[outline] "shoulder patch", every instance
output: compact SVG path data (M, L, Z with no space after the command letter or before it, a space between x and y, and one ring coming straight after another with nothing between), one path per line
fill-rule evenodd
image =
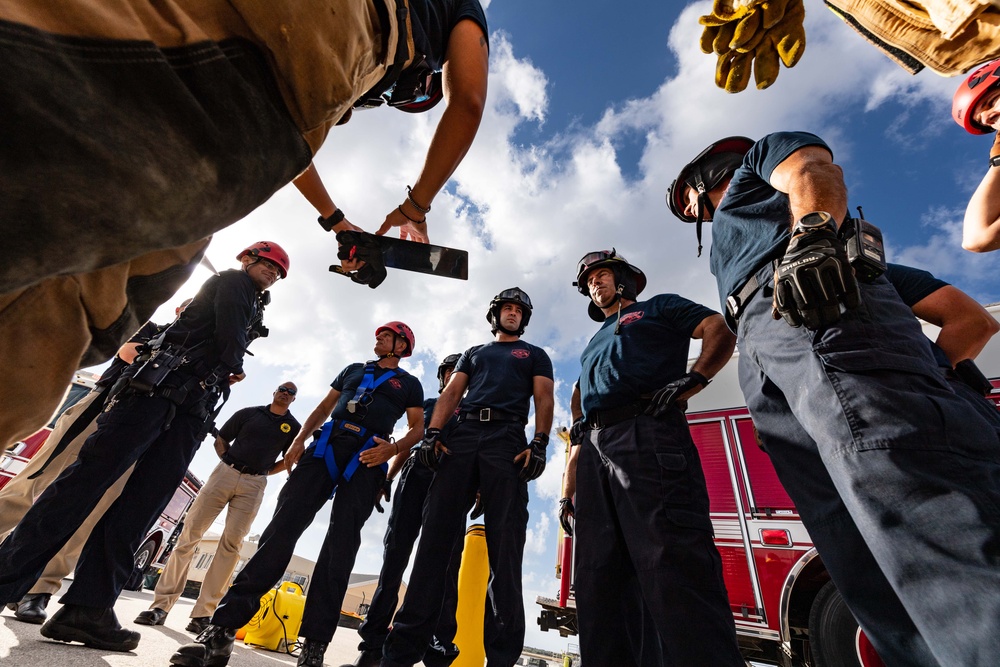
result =
M622 317L620 321L620 326L626 326L642 319L644 315L644 311L636 311L638 312L629 313Z
M529 357L531 353L528 349L517 348L511 351L513 356L519 359L525 359Z

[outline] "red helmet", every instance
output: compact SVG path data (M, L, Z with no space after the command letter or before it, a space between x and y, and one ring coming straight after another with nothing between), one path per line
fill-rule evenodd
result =
M1000 58L975 69L958 88L953 98L952 114L955 121L967 131L973 134L987 134L993 130L974 121L973 116L979 103L986 94L1000 85Z
M281 278L286 278L288 271L290 262L287 254L278 244L272 242L263 241L254 243L241 251L235 259L240 260L245 256L250 255L256 259L265 258L273 262L278 266L281 273Z
M398 356L403 357L407 357L412 354L415 344L415 338L412 329L407 325L400 321L391 321L377 328L374 335L378 336L382 331L389 331L404 338L407 343L407 347L406 351Z

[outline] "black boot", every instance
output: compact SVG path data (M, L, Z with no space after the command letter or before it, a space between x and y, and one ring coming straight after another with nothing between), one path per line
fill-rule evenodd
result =
M67 642L80 642L89 647L124 652L133 650L139 645L140 633L121 628L112 608L103 609L65 604L41 627L40 632L46 638Z
M307 638L304 643L299 655L297 663L297 667L322 667L324 663L323 658L329 642L314 641Z
M211 617L192 617L185 630L199 636L210 624Z
M153 608L151 609L140 612L134 620L134 623L152 626L163 625L168 614L168 612L159 608Z
M221 626L209 625L197 638L195 642L181 647L170 657L170 664L185 667L222 667L227 665L233 650L235 641L235 629L225 628Z
M46 607L50 598L50 594L46 593L28 594L15 606L14 618L23 622L35 624L43 624L47 618Z
M358 657L354 663L341 665L341 667L379 667L382 660L382 650L380 649L375 650L371 649L362 649Z

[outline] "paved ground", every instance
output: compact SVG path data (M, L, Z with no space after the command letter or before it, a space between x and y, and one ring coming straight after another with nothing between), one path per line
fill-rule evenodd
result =
M147 609L152 599L152 591L135 592L125 591L114 608L122 626L139 631L143 635L138 648L132 652L122 653L86 648L81 645L56 642L44 638L37 632L40 626L23 623L13 618L12 612L4 608L0 616L0 664L7 667L167 667L170 655L181 645L192 641L192 635L184 631L194 601L181 598L168 617L164 625L154 627L137 625L132 622L139 612ZM295 665L296 659L288 655L246 647L239 640L229 664L235 667L275 667L279 665ZM325 657L326 666L335 667L352 663L357 655L358 636L355 630L339 627ZM58 608L58 597L54 596L49 606L50 614Z

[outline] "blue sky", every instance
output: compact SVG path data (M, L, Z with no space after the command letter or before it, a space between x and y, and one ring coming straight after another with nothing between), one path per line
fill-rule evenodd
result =
M277 383L291 378L301 390L292 412L304 420L345 364L370 358L374 327L388 320L404 319L416 332L418 352L404 366L422 380L427 395L436 395L435 371L439 358L490 339L484 315L490 297L515 284L531 294L536 309L524 339L547 348L556 368L556 425L568 425L569 388L578 373L578 355L596 326L586 315L586 300L571 287L577 259L590 250L614 246L649 275L648 294L673 291L714 308L719 307L707 257L712 227L706 227L706 255L696 260L694 228L672 219L663 202L666 187L686 161L714 139L736 133L756 137L780 129L810 130L827 139L845 172L852 206L863 205L867 219L883 228L890 259L922 266L986 302L1000 300L997 272L1000 253L978 257L959 248L960 226L965 203L985 170L989 140L966 135L950 118L950 98L959 81L926 72L911 78L814 1L807 3L807 48L802 61L767 90L728 95L713 86L714 58L699 52L697 16L708 11L709 3L639 2L616 6L609 2L494 0L487 7L492 46L489 104L477 141L428 217L433 242L470 249L471 268L468 283L395 272L375 292L327 272L335 257L335 242L314 223L316 215L291 187L284 189L243 221L217 234L207 254L218 269L234 266L238 249L263 237L283 244L293 259L289 278L276 286L266 318L272 336L254 343L247 380L236 388L222 418L245 405L266 403ZM336 202L355 223L373 231L415 178L440 111L414 117L383 109L356 115L349 125L335 129L315 160ZM557 591L553 575L562 453L551 447L549 469L531 488L531 517L524 569L528 644L560 650L568 641L536 630L534 596ZM374 513L365 530L355 571L378 572L386 516ZM298 545L300 555L316 557L330 511L324 508ZM282 479L273 478L253 532L263 531ZM211 447L203 446L191 468L206 477L215 463ZM192 295L208 274L200 269L177 297ZM169 319L172 302L157 312L157 322Z

